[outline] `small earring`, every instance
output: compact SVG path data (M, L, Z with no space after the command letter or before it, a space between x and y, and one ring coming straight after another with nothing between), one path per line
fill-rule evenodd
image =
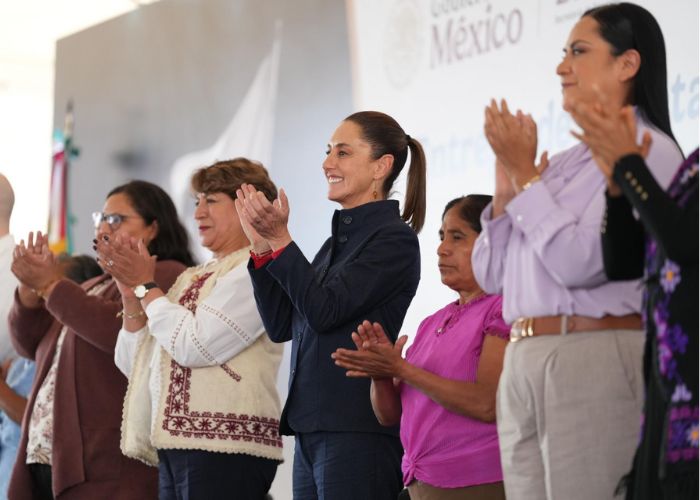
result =
M373 194L373 199L376 200L378 196L378 194L376 188L376 182L375 180Z

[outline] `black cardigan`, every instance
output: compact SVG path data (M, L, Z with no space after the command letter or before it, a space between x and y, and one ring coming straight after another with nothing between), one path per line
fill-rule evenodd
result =
M602 240L605 269L609 278L627 280L645 276L645 290L643 311L647 334L644 361L646 392L643 429L632 472L627 479L627 499L698 498L698 271L698 153L697 149L680 168L667 193L658 185L640 156L630 155L623 158L616 164L613 176L625 196L614 198L607 195L607 208L602 230ZM633 208L639 214L639 220L634 217Z
M276 259L257 270L250 261L249 268L258 308L269 336L275 342L292 341L289 392L282 415L280 429L282 434L328 431L378 432L397 435L398 427L381 427L371 408L369 379L346 378L345 371L334 364L330 354L340 347L355 349L350 335L364 319L380 322L392 340L396 340L408 308L417 288L420 277L420 253L416 234L399 216L398 201L377 201L351 209L334 211L331 235L310 264L293 241Z

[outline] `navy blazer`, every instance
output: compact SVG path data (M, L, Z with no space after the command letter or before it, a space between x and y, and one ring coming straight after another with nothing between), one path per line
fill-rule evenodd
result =
M417 288L420 277L420 255L417 234L400 218L398 201L375 201L352 209L334 211L331 235L310 264L293 241L276 259L256 270L250 261L249 268L258 308L269 336L275 342L292 341L289 386L289 392L281 418L280 431L284 435L320 431L380 432L394 435L398 434L398 427L381 427L371 408L369 379L346 378L345 370L335 365L331 355L338 347L355 349L350 333L365 319L382 324L391 339L396 340L408 308Z

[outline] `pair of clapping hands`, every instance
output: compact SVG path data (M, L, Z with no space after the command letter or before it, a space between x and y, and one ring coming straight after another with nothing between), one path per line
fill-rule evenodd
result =
M29 233L26 241L22 240L15 247L13 251L13 260L11 266L11 270L21 284L27 287L40 297L48 294L51 287L63 277L63 269L53 252L49 249L48 240L48 235L44 235L39 231L35 236L33 232Z
M613 167L620 158L629 154L638 154L646 158L651 144L651 137L648 131L643 135L642 144L638 144L635 112L633 106L626 106L621 109L614 107L598 88L593 88L587 99L574 102L570 101L564 102L564 109L569 112L577 125L581 128L581 132L571 131L572 135L589 147L597 165L608 181L609 190L613 196L620 193L612 178ZM500 106L494 99L485 109L484 133L496 156L496 193L511 197L519 192L525 184L541 175L548 165L547 151L543 152L539 164L535 166L537 146L537 127L532 116L517 109L516 114L511 113L505 100L500 100Z
M288 230L288 222L290 210L287 196L284 190L280 188L278 198L272 202L267 199L265 195L250 184L243 184L236 192L235 205L241 222L241 226L252 246L255 253L260 254L286 247L293 240Z
M341 348L337 349L331 356L336 365L347 370L347 377L381 379L400 378L406 362L402 355L403 349L408 339L406 335L400 336L394 345L390 340L379 323L371 323L366 320L352 333L352 339L358 350L353 350Z
M143 240L117 233L113 235L101 235L93 241L93 249L97 254L97 260L102 269L113 277L122 295L128 297L133 296L133 288L141 284L154 281L157 256L150 254Z

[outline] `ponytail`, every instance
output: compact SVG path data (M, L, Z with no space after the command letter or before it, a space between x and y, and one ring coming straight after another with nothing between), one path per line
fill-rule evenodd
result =
M420 143L406 134L394 118L381 112L373 111L362 111L351 115L344 121L351 121L360 127L364 139L372 146L372 159L377 159L386 154L393 156L394 160L391 171L382 183L382 194L387 198L394 184L405 164L410 150L411 154L411 161L409 167L406 194L402 218L418 233L424 225L426 208L426 163L424 151Z
M418 234L424 225L426 209L426 163L424 151L420 143L415 139L407 136L408 142L408 146L411 156L407 179L407 186L402 219L411 225L411 226Z

